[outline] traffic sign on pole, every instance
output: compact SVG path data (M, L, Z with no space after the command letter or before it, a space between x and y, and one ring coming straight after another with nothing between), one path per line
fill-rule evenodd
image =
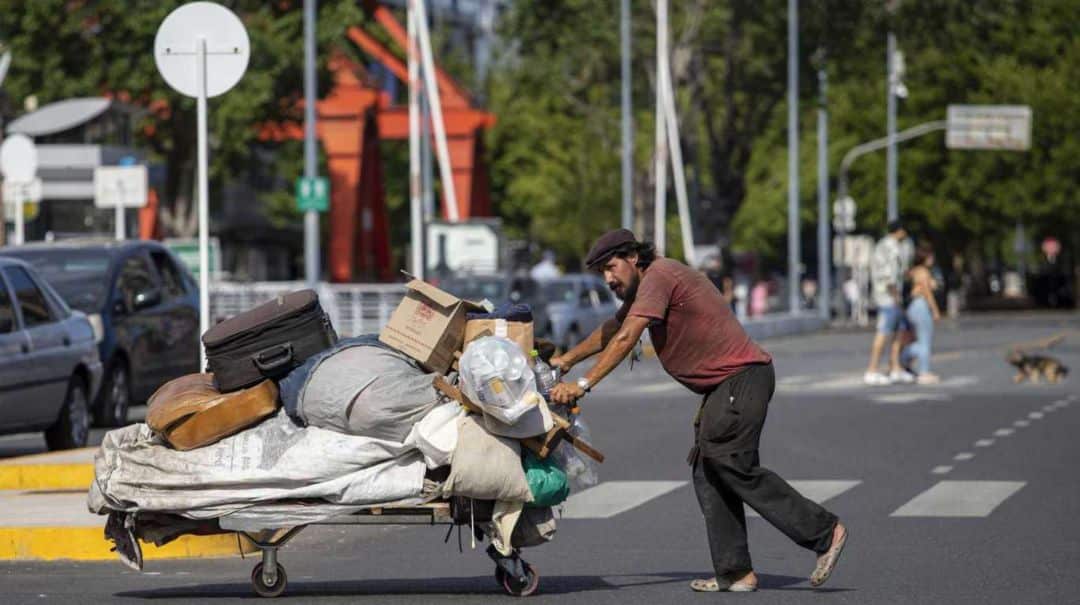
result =
M949 149L1013 150L1024 151L1030 149L1032 109L1028 106L992 105L948 105L946 144Z
M25 242L24 227L24 211L23 204L28 201L35 202L41 200L41 180L36 178L37 162L36 147L30 138L22 134L15 134L5 139L0 148L0 171L4 178L4 199L14 204L15 223L14 244L21 245Z
M207 98L223 94L237 84L244 74L249 60L250 44L247 33L240 19L226 7L210 2L192 2L173 10L160 25L155 37L154 58L159 71L168 84L177 91L197 99L197 158L200 267L207 267L209 263L209 215L207 125ZM200 271L200 335L209 328L209 271ZM201 345L200 339L200 369L206 366L205 350Z
M329 183L327 178L323 177L316 177L312 178L304 177L299 177L296 182L296 194L297 206L300 211L306 211L311 210L319 212L327 212L329 208Z

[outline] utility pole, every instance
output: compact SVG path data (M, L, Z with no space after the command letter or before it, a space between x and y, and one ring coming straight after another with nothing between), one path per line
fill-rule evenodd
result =
M799 276L800 254L799 211L798 123L798 13L797 0L788 0L788 151L789 179L788 202L788 259L789 311L794 314L799 312Z
M621 223L623 228L633 230L633 193L632 189L633 173L633 135L631 89L631 31L630 0L621 0L621 69L622 89L621 94L622 116L622 208Z
M667 0L657 0L656 87L655 170L656 186L654 200L654 243L658 254L664 256L666 248L666 183L668 155L665 108L664 103L665 99L663 79L664 62L668 51L668 43L667 39L668 25Z
M316 124L316 82L315 59L315 28L317 0L304 0L304 38L305 60L304 88L305 92L305 138L304 142L305 160L304 175L309 179L314 179L317 175ZM308 287L313 287L319 279L320 273L319 212L313 208L305 211L304 226L305 276Z
M832 263L830 258L828 197L829 193L827 86L826 56L822 48L816 57L819 92L819 102L817 119L818 145L818 268L819 287L818 302L819 316L827 321L831 318Z
M892 221L898 219L897 180L897 162L896 127L896 82L895 65L896 43L894 33L890 30L887 35L887 135L888 139L887 156L887 220Z

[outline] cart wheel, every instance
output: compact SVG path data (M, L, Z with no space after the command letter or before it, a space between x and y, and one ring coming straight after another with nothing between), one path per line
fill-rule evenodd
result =
M284 592L287 584L287 576L284 568L281 564L277 564L277 579L273 585L266 585L262 574L263 570L263 565L260 561L254 568L251 576L252 588L259 596L264 597L271 598L279 596Z
M502 585L507 594L514 596L524 597L532 595L538 589L540 577L533 567L527 563L521 562L526 575L527 580L524 584L520 583L516 577L502 573Z

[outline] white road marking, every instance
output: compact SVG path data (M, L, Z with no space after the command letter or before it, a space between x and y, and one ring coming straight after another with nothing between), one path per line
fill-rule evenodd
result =
M678 391L685 391L689 393L683 386L677 383L661 383L633 388L633 392L651 394L664 393Z
M1012 435L1016 431L1013 429L1007 428L1003 428L994 432L994 435L998 437L1004 437Z
M938 386L945 388L959 388L971 386L976 384L981 380L976 376L954 376L940 382Z
M948 473L955 467L946 465L942 465L934 468L931 472L934 474L942 475Z
M820 504L848 491L860 484L860 480L795 480L787 482L806 498ZM746 511L748 517L760 517L755 511L747 507Z
M973 459L975 456L975 454L968 452L962 452L954 456L954 460L959 461L965 461Z
M985 517L992 513L994 509L1022 488L1027 482L1009 481L942 481L917 496L892 513L891 517Z
M563 505L563 519L606 519L635 508L687 485L688 481L612 481L602 483L570 497Z
M973 444L977 447L988 447L994 444L994 439L981 439L977 441Z
M1022 428L1030 425L1030 421L1024 420L1020 420L1013 422L1014 426Z
M1040 419L1044 417L1044 414L1040 412L1033 412L1028 414L1028 417L1032 419Z
M907 393L892 393L872 396L870 399L876 403L887 404L907 404L916 403L922 401L950 401L952 397L943 393L917 392L909 392Z
M1057 406L1055 405L1047 405L1042 408L1044 412L1053 412L1057 410Z

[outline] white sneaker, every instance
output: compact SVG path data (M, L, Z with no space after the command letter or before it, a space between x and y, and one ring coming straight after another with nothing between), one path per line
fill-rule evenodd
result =
M888 377L890 383L897 384L910 384L915 383L916 379L915 375L905 370L897 370L890 373Z
M864 383L873 386L882 386L891 384L889 378L880 372L866 372L864 375Z

